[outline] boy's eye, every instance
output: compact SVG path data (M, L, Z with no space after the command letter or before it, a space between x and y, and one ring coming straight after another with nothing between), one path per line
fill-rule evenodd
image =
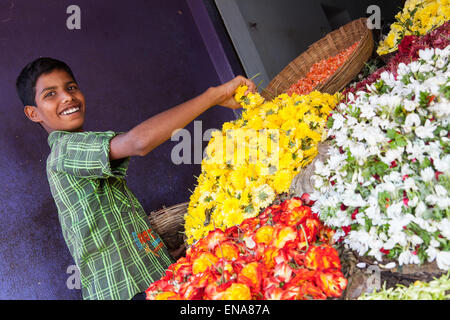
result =
M54 95L56 93L53 91L51 91L47 93L44 97L49 97Z
M68 90L76 90L77 88L77 86L72 86L68 87Z

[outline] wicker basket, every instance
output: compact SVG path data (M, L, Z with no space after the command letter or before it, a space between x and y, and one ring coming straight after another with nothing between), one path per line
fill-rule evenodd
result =
M296 83L308 73L312 65L322 60L338 54L343 50L349 47L356 42L360 41L359 45L342 66L340 66L332 76L326 81L316 86L315 89L322 92L333 94L341 90L355 78L372 54L374 46L371 30L368 29L366 24L367 18L361 18L351 22L328 34L323 38L313 44L303 53L286 66L269 84L261 93L264 98L271 99L278 95L287 91L292 85Z
M179 248L184 242L184 216L187 211L188 206L188 202L179 204L158 210L150 213L149 218L150 223L154 231L160 236L162 240L169 250L173 250Z

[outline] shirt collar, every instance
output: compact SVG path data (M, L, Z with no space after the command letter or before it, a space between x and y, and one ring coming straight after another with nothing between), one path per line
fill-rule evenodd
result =
M55 142L59 140L62 136L70 133L71 132L55 130L50 133L47 140L50 147L51 148L52 148Z

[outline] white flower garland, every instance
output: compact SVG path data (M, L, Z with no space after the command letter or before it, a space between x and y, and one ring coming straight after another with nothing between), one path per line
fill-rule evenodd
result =
M313 178L316 190L310 198L317 201L313 208L324 222L336 230L335 239L361 254L371 256L380 261L384 255L397 261L401 265L436 261L440 269L450 270L450 215L449 206L450 172L449 135L450 105L450 70L449 66L450 46L443 49L426 49L419 52L420 59L407 65L400 63L397 77L385 71L379 81L369 87L370 93L358 92L354 95L350 94L348 103L341 103L328 122L328 136L333 138L328 159L324 162L317 161Z

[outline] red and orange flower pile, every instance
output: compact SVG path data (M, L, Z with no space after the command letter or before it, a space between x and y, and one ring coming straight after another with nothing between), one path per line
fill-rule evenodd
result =
M200 299L209 300L294 299L325 299L329 297L340 297L348 282L342 274L340 260L337 252L332 246L333 231L321 224L316 214L311 212L310 206L305 205L297 197L269 207L257 217L244 220L240 225L229 228L224 231L217 229L211 232L187 250L187 255L169 267L164 277L150 286L146 291L148 300L182 299L195 300Z
M311 66L310 70L307 75L296 83L291 86L287 91L287 93L289 96L293 93L297 93L299 95L303 95L308 94L314 90L316 86L324 82L333 75L340 66L342 66L354 51L360 42L358 41L348 48L342 51L336 55L320 61Z

